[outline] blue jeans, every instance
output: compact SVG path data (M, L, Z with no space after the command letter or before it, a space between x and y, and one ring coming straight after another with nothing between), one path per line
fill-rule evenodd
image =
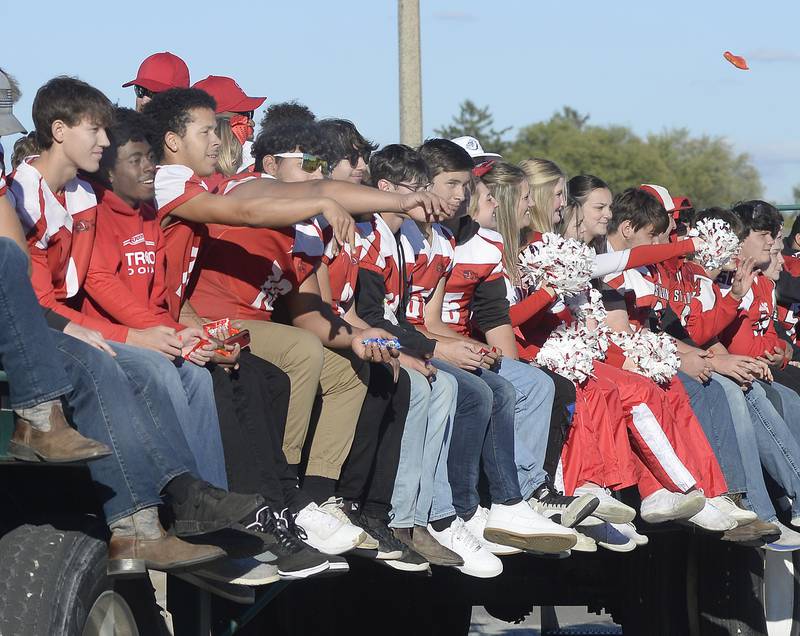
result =
M800 493L800 448L790 433L786 424L769 401L762 386L757 381L745 394L733 380L715 373L713 377L725 390L733 418L734 428L742 455L742 460L745 470L747 485L746 501L761 520L772 521L776 520L775 509L765 486L762 470L762 465L770 475L792 498L794 493Z
M123 369L140 357L137 348L113 346L118 353L115 358L83 342L52 329L48 335L55 343L54 351L58 352L58 360L74 388L66 394L74 424L83 435L108 445L113 451L113 455L87 463L93 480L102 486L100 495L108 524L143 508L161 504L160 493L170 480L195 468L169 398L159 386L150 381L146 388L133 383Z
M132 381L147 391L158 390L169 398L197 468L195 474L217 487L227 489L227 477L220 431L213 391L213 382L210 374L206 369L183 360L173 363L157 352L117 343L110 343L118 355L118 361ZM136 355L120 357L120 352L134 351Z
M10 404L12 409L26 408L64 396L73 389L63 367L51 363L55 344L29 279L25 255L12 239L1 237L0 242L0 331L0 366L8 373Z
M502 503L521 498L514 457L514 417L516 394L512 385L495 373L483 370L473 373L461 369L441 360L433 360L433 365L455 377L458 387L458 395L448 458L448 470L453 502L457 514L463 518L472 517L480 502L478 489L481 461L487 478L492 503ZM439 500L435 492L432 521L444 517L437 505Z
M391 527L409 528L415 525L426 526L430 518L434 496L434 484L448 484L447 461L451 425L456 406L457 386L455 379L446 373L437 373L431 383L419 372L406 368L411 382L411 397L400 449L400 457L392 496ZM441 500L437 504L448 517L456 513L452 505L452 496L448 487L439 493Z
M794 437L800 444L800 397L793 389L778 382L773 382L769 385L777 394L782 408L780 410Z
M729 494L741 494L747 491L747 483L741 453L735 432L731 411L723 387L714 379L704 384L684 373L679 371L678 376L690 399L690 403L719 463L726 480Z
M547 475L543 468L550 428L550 421L555 389L553 381L539 368L513 359L503 357L498 370L499 376L511 383L516 392L514 427L514 452L520 491L524 499L530 498L534 491L546 481Z

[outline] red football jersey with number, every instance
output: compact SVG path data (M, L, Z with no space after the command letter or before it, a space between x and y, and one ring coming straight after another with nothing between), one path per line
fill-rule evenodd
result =
M414 325L424 325L424 308L442 278L449 277L453 269L453 261L455 246L455 241L451 232L437 223L429 226L429 236L412 220L406 220L401 227L401 235L400 244L403 251L408 292L408 301L406 309L406 315L408 322Z
M447 280L442 308L442 321L461 335L470 335L471 305L477 286L482 283L497 280L506 277L502 263L503 253L503 241L500 233L481 227L477 233L461 245L455 245L452 271Z

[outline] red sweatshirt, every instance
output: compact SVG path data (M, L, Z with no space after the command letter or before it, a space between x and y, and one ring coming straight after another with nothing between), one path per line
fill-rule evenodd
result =
M28 162L22 162L10 177L9 192L27 235L32 267L31 281L40 304L70 321L101 332L106 339L123 342L127 339L127 328L81 313L84 283L94 243L97 200L92 186L82 179L74 178L66 184L62 193L53 193L36 168Z
M98 206L95 242L85 283L86 297L82 308L86 314L137 329L165 325L181 331L184 327L170 317L167 304L165 242L154 210L148 203L142 203L138 210L132 208L109 189L97 188Z
M779 338L775 330L773 322L774 308L774 282L763 275L758 275L750 290L739 303L739 312L735 320L724 330L719 339L722 344L726 346L730 353L755 357L760 357L767 351L772 353L776 346L785 350L787 343ZM721 284L722 294L727 294L730 288L728 284Z

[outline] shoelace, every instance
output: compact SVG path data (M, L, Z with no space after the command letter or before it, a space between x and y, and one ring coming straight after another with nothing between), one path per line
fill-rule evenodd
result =
M476 552L480 550L482 546L478 539L472 534L462 519L456 518L451 527L451 531L453 535L454 540L457 540L472 552Z
M256 512L256 520L252 523L245 526L249 529L266 534L268 534L277 539L278 543L285 549L291 552L297 552L305 546L298 537L301 536L299 532L293 532L293 528L290 526L285 518L276 516L268 506L264 506ZM288 512L285 508L284 512Z

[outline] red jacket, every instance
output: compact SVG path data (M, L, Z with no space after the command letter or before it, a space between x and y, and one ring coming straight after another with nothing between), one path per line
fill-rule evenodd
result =
M53 193L36 168L24 161L11 176L9 189L13 202L27 235L32 267L31 281L40 304L72 322L100 331L105 338L121 342L127 339L127 328L80 312L84 292L83 287L94 243L97 200L92 186L82 179L74 178L66 184L62 193Z
M773 322L774 308L774 282L763 275L759 275L748 292L739 304L739 313L732 323L722 333L719 339L722 344L726 346L730 353L755 357L760 357L767 351L772 352L776 346L783 350L788 344L779 338L775 330ZM726 286L722 284L723 293L727 293Z
M134 209L110 190L97 188L98 201L95 242L84 287L87 295L82 310L88 315L138 329L164 325L180 330L185 328L170 317L167 304L165 242L153 207L143 202L139 209Z

